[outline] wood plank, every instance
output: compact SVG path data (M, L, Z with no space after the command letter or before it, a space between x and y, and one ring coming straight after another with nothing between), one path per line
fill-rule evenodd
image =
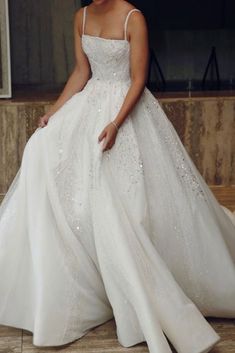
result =
M0 328L0 353L22 353L22 330L20 329L10 327L1 325Z
M116 326L114 320L109 320L108 322L93 329L84 336L74 342L60 347L64 353L126 353L130 353L130 348L126 348L121 346L117 340L116 333ZM42 352L40 348L32 345L32 336L29 332L24 330L23 333L23 353L38 353ZM139 343L131 348L131 353L148 353L147 343ZM58 347L50 347L46 348L43 348L43 352L50 353L58 351Z
M24 113L22 115L18 106L11 106L7 105L5 106L0 106L0 129L1 133L0 146L0 193L5 193L10 185L19 167L21 162L22 154L26 141L26 121Z
M131 353L148 353L149 351L146 342L140 343L128 348L122 347L117 340L116 333L116 327L114 319L93 329L89 333L72 343L63 346L43 348L43 353L52 353L57 351L62 348L64 353L126 353L131 351ZM215 347L211 351L211 353L235 353L235 320L233 319L214 318L208 317L207 320L221 337L221 341L217 343ZM23 330L23 348L22 353L37 353L42 352L42 348L37 347L32 345L32 334ZM168 341L173 353L176 353L176 351L168 339Z

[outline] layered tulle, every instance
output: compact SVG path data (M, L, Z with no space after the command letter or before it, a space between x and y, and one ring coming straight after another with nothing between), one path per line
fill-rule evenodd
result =
M82 337L92 328L114 317L117 327L118 341L126 347L146 340L151 353L170 353L171 349L167 339L174 345L178 353L204 353L221 338L208 323L204 316L235 317L235 270L234 266L235 250L235 215L218 203L186 152L176 132L157 101L146 87L136 106L119 129L115 143L111 149L102 153L102 143L98 144L98 136L106 125L117 116L130 85L130 46L127 40L111 40L82 34L82 47L90 63L92 76L82 91L75 94L51 117L46 127L37 129L26 144L21 166L0 208L0 323L33 331L33 343L38 346L58 346Z
M81 92L76 94L52 116L46 128L38 128L30 138L25 148L21 167L0 208L0 324L28 329L34 333L33 342L37 346L60 345L81 337L93 327L115 317L119 342L126 347L146 340L151 353L166 353L171 352L166 336L180 353L200 353L220 338L203 316L235 317L235 237L234 214L218 203L186 152L176 132L157 101L146 88L135 108L119 129L115 144L110 151L102 152L98 137L104 127L115 118L129 87L129 82L112 83L91 78Z

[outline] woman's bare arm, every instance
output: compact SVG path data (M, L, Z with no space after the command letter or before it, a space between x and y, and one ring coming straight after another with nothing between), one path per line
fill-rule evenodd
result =
M123 123L126 118L138 101L144 89L145 88L148 70L149 51L148 42L148 32L146 22L144 17L142 13L138 12L135 12L130 15L128 26L128 30L130 38L130 57L131 79L131 85L128 91L122 106L117 116L113 121L119 126Z
M105 127L101 133L98 138L99 144L105 137L105 140L102 146L102 151L105 151L111 148L115 142L117 130L121 125L127 117L138 101L145 87L146 83L148 68L149 55L148 38L148 34L147 25L144 17L142 13L138 12L135 12L129 17L128 32L130 39L130 58L131 80L131 84L129 88L123 103L117 115L114 120Z
M76 93L82 90L88 80L90 76L90 66L87 57L83 51L81 43L81 34L80 36L82 25L83 9L79 9L75 14L74 19L74 47L75 57L76 63L75 61L75 66L62 92L56 101L46 114L47 121L50 116L54 114L59 108L63 106L65 102L69 99ZM43 121L41 125L45 126L47 122L43 125Z

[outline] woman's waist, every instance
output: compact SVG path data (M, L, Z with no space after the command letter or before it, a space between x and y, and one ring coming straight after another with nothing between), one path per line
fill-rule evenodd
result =
M122 84L120 83L126 84L130 84L131 82L131 80L130 75L116 74L115 73L115 72L111 74L107 73L108 74L93 73L89 81L98 83L118 84Z

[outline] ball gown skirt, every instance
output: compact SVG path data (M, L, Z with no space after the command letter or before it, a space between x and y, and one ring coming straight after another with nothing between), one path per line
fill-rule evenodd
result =
M0 324L26 329L33 332L33 344L37 346L59 346L82 337L94 327L114 317L120 344L127 347L143 341L147 342L150 353L172 353L167 337L179 353L203 353L221 339L204 317L208 316L235 318L235 215L218 202L190 158L174 128L155 97L145 88L137 104L119 129L114 146L110 150L102 152L102 142L98 144L98 137L102 130L117 114L130 86L129 63L129 42L122 40L110 40L84 35L82 43L91 65L92 75L83 90L73 95L50 119L46 127L36 129L25 146L21 165L1 205L0 214Z

